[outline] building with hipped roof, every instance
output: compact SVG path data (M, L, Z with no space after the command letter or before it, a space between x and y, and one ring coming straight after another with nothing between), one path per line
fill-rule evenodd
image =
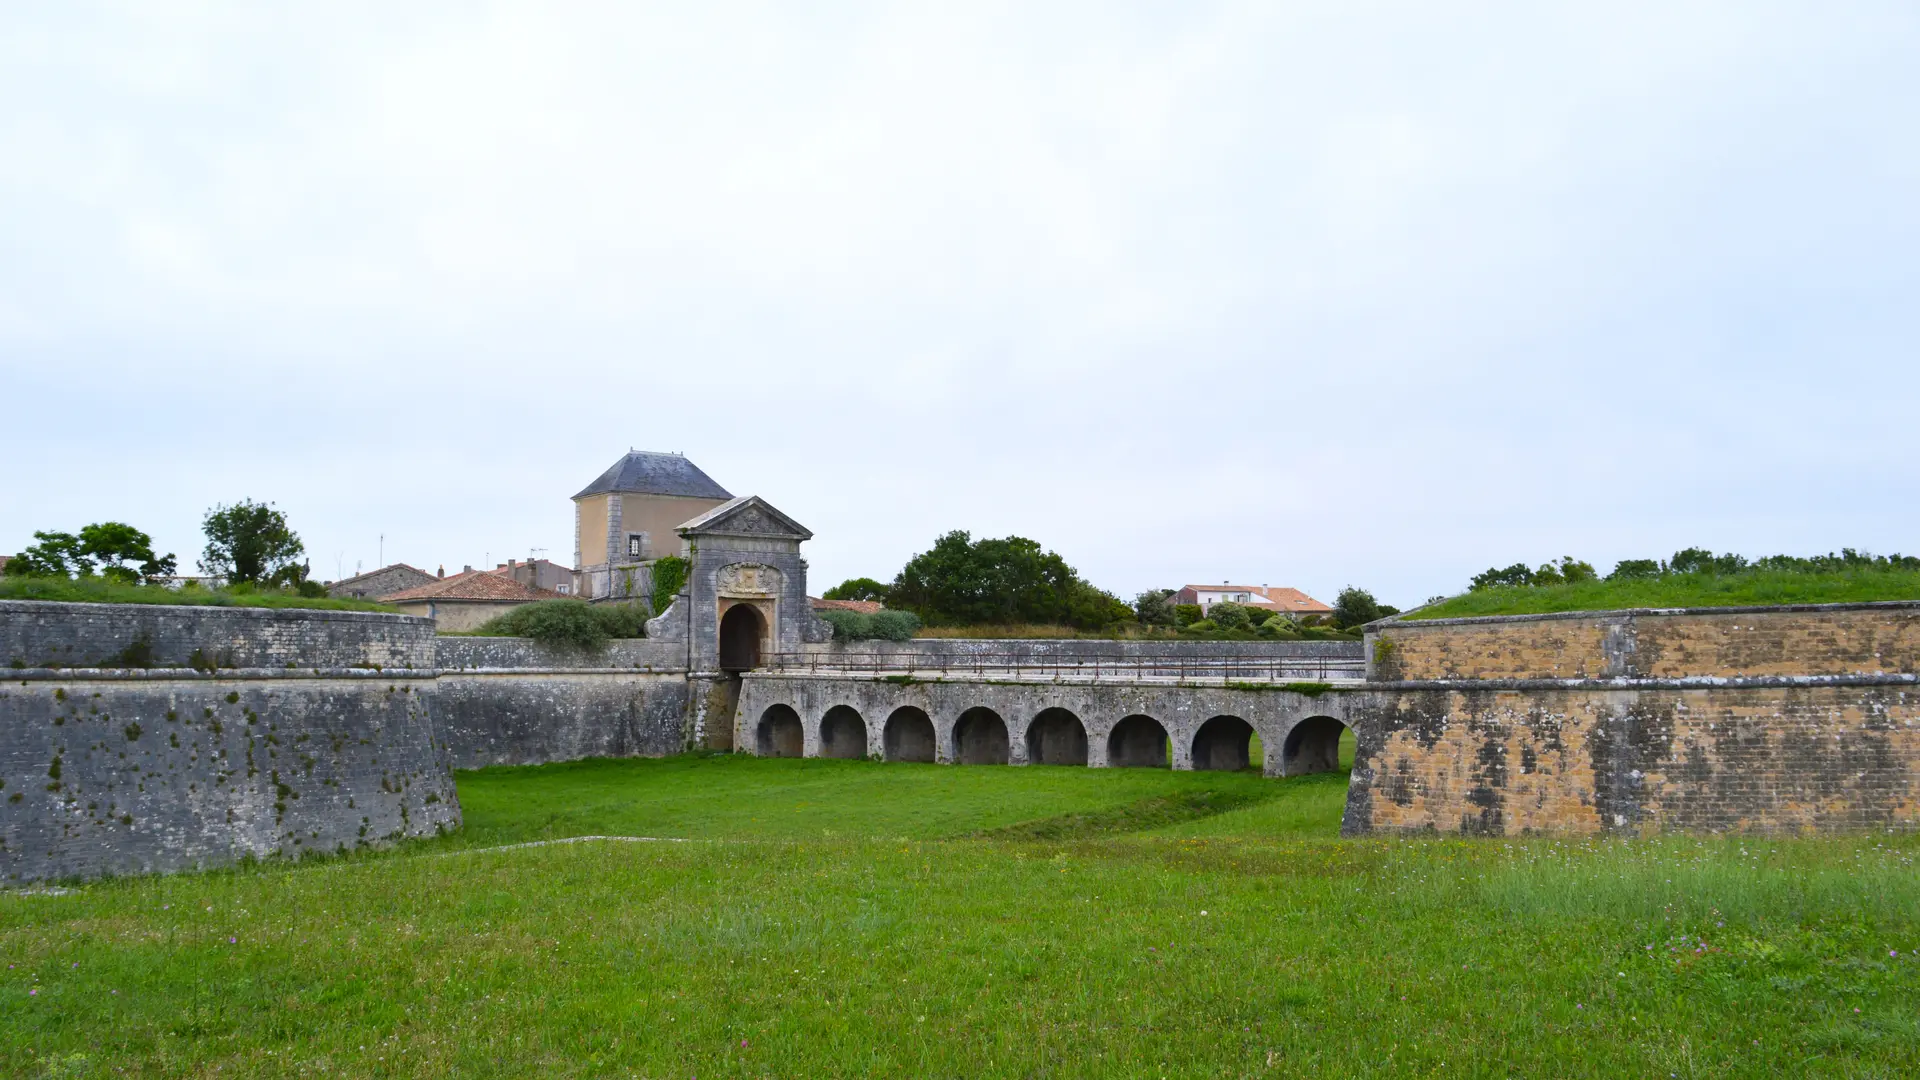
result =
M1176 591L1168 602L1177 605L1199 605L1204 612L1216 603L1227 602L1273 611L1298 619L1308 617L1332 615L1332 608L1297 589L1286 587L1252 586L1224 583L1218 586L1189 584Z
M575 594L591 601L642 599L650 592L650 564L664 556L685 556L686 543L677 528L732 500L734 496L681 454L630 451L572 498L575 506Z

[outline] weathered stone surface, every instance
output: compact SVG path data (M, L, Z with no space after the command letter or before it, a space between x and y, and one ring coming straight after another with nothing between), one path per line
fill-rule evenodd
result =
M535 764L593 757L666 756L686 749L689 682L683 673L654 674L614 669L598 671L573 669L544 672L442 671L437 681L436 719L454 768L474 768L491 765Z
M202 668L433 668L436 659L432 620L392 614L321 610L0 601L0 663L11 669L44 668L197 667Z
M1487 679L1716 678L1775 675L1912 674L1920 670L1920 603L1886 603L1578 613L1379 623L1367 637L1376 677L1394 680Z

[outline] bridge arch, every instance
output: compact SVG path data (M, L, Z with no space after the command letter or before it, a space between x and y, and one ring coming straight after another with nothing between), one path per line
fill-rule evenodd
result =
M882 738L884 759L889 762L915 762L930 763L936 761L937 735L932 721L925 711L915 706L908 705L894 709L884 724Z
M1084 766L1088 764L1088 740L1084 724L1076 714L1065 708L1050 707L1038 713L1029 724L1026 731L1026 758L1029 764L1048 765Z
M1139 767L1168 768L1170 740L1166 729L1156 718L1143 714L1132 714L1123 718L1111 731L1108 738L1108 763L1110 767Z
M1341 770L1341 740L1349 729L1342 721L1331 716L1317 715L1300 720L1287 732L1282 745L1280 776L1294 776Z
M784 703L774 703L765 710L758 721L756 733L756 754L763 757L801 757L804 750L804 729L799 715L793 707Z
M954 726L952 761L965 765L1010 764L1010 742L1007 727L998 713L984 706L975 706L962 713Z
M868 735L866 723L860 713L850 705L840 704L829 708L821 720L820 737L820 753L822 757L845 759L864 759L868 753Z
M1195 770L1236 771L1249 767L1251 756L1251 742L1254 732L1252 725L1239 716L1223 714L1212 717L1202 725L1195 734L1192 746L1192 766Z

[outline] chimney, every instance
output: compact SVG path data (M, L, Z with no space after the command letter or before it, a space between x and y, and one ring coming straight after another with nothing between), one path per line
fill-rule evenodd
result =
M437 577L444 579L445 576L444 565L442 565L438 568Z
M463 573L471 573L473 570L472 566L469 564L463 566Z

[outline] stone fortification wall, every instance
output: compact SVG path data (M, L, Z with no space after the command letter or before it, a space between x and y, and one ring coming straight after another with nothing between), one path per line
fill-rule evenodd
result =
M1351 714L1359 743L1344 825L1345 832L1587 833L1680 830L1788 833L1920 826L1920 678L1913 669L1920 642L1920 604L1869 604L1529 616L1379 624L1370 636L1370 680Z
M391 614L319 610L41 602L0 600L0 663L11 669L155 667L208 668L433 668L435 652L431 620Z
M689 686L685 673L653 674L634 670L576 667L541 670L443 671L438 679L436 718L454 768L565 761L597 756L664 756L685 750Z
M1399 680L1500 679L1716 678L1762 676L1913 674L1920 669L1920 603L1885 603L1579 613L1379 623L1368 637L1376 677Z
M0 689L0 879L13 882L214 866L242 858L329 852L457 827L461 818L445 752L436 737L432 696L432 627L424 620L379 614L61 604L0 611L0 641L65 646L54 654L97 663L96 650L145 638L154 667L83 668L31 666L9 670ZM178 662L212 643L250 661L285 658L280 665L203 671ZM313 656L366 666L313 665ZM128 615L125 627L103 616L102 609Z
M912 657L932 660L1012 657L1033 661L1117 659L1176 659L1183 656L1270 658L1320 658L1358 660L1364 655L1361 642L1122 640L1042 639L981 639L935 638L901 642L879 641L838 642L809 646L807 652L825 657Z
M550 647L526 638L441 636L436 641L434 666L444 670L496 669L501 670L600 668L681 673L688 668L685 642L639 639L616 639L608 642L603 650L587 656L573 650Z

